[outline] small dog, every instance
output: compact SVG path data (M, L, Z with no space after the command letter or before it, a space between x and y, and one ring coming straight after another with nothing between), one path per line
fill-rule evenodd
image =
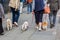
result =
M29 25L27 21L25 21L22 26L22 31L26 31L27 30Z
M42 29L44 30L48 29L47 28L48 23L47 22L43 22L42 25Z
M8 31L12 29L12 21L9 19L7 19L7 29Z

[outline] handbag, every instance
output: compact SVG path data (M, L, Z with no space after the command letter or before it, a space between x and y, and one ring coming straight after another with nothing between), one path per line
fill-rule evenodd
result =
M50 8L47 4L46 6L45 4L44 13L49 14L50 12Z

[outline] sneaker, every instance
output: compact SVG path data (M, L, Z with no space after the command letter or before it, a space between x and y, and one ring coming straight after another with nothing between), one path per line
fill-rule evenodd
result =
M42 30L40 26L38 29L40 32Z
M41 31L41 28L37 29L40 31Z
M14 22L15 26L19 27L18 26L18 23L16 22Z
M42 24L43 23L39 23L39 27L38 30L41 31L42 29L41 30Z
M5 35L2 33L0 33L0 35Z

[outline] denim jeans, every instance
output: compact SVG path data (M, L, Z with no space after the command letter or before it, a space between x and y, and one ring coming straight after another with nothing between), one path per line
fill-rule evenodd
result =
M15 21L16 22L18 23L18 21L20 14L18 9L16 12L14 8L11 8L12 14L12 21L13 25Z
M27 9L28 13L31 13L32 11L32 3L30 3L27 5Z
M56 19L57 11L51 11L51 13L49 15L50 24L54 24L55 26Z

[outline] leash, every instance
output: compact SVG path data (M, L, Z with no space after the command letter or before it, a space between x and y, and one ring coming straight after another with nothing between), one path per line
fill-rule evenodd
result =
M7 17L9 20L11 17L11 16L10 12L8 12Z
M33 24L34 16L34 12L32 12L32 22Z

